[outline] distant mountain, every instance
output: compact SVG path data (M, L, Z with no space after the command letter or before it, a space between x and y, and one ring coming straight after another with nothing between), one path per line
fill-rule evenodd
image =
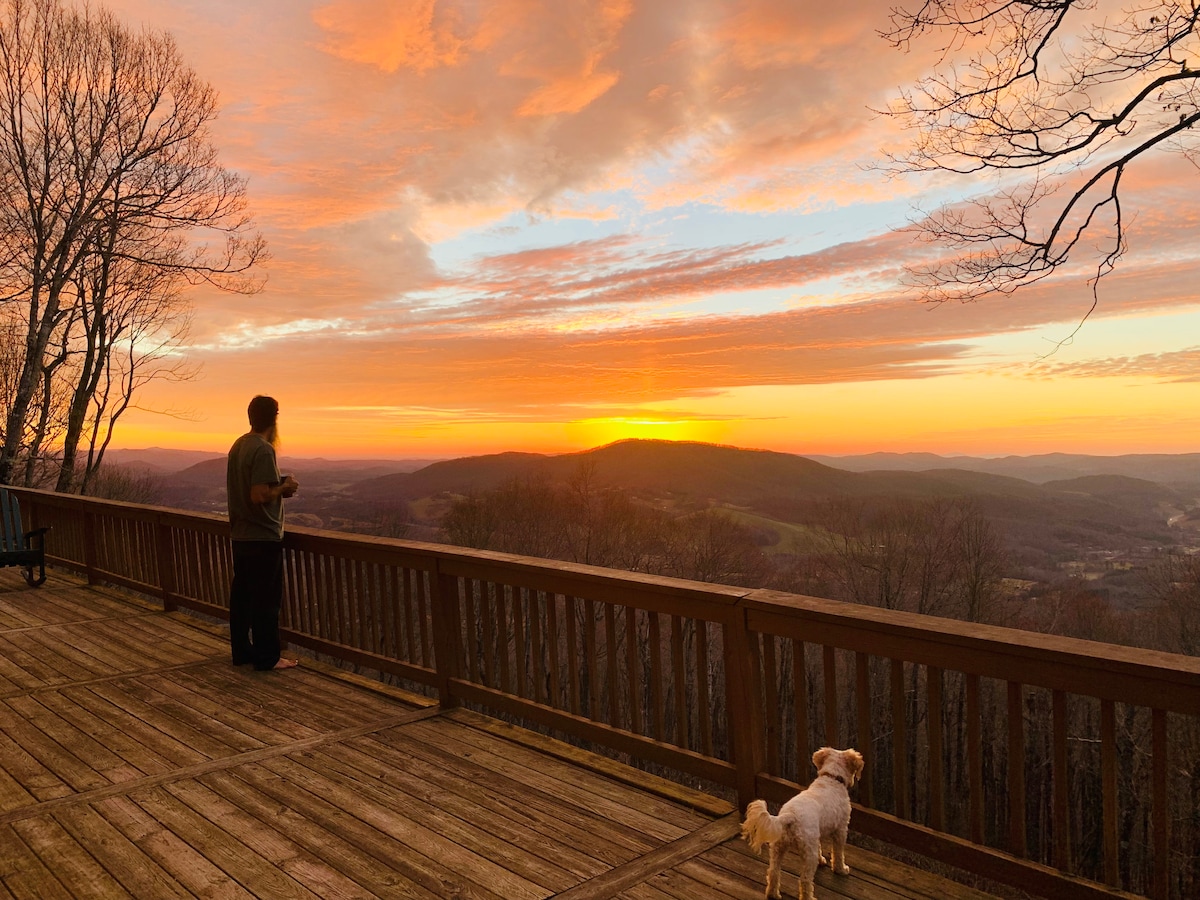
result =
M105 452L105 462L118 466L140 469L158 474L171 474L180 473L201 463L217 461L224 465L226 451L199 451L156 448L140 449L110 449ZM394 472L412 472L438 460L426 458L382 459L342 459L308 458L281 456L279 465L312 472L329 472L344 471L357 473L358 478Z
M158 448L146 448L144 449L110 449L105 452L104 463L128 468L134 468L159 474L167 474L177 472L206 460L224 456L224 454L210 451L181 450Z
M836 468L858 472L878 470L915 471L943 468L955 468L1020 478L1039 484L1087 476L1108 475L1126 476L1177 486L1200 486L1200 453L1178 454L1134 454L1114 456L1102 456L1056 453L1027 456L1008 456L1001 458L984 458L964 456L943 457L927 453L875 453L859 456L831 456L815 455L807 457Z
M545 479L564 482L590 465L591 475L599 484L678 498L717 499L727 502L744 502L781 490L826 496L853 491L862 478L791 454L689 442L626 440L584 452L550 455L526 453L505 453L457 459L433 464L413 473L390 475L356 484L351 493L381 496L392 495L411 500L441 494L491 490L515 479Z
M338 460L293 458L284 456L279 459L280 473L293 475L301 484L301 492L288 508L296 512L309 512L318 510L332 519L337 508L343 506L361 507L366 502L379 499L374 497L350 498L348 503L344 491L357 483L405 471L405 467L421 468L429 463L421 460ZM226 457L222 455L193 464L170 474L154 473L159 484L162 504L181 508L221 512L225 509Z

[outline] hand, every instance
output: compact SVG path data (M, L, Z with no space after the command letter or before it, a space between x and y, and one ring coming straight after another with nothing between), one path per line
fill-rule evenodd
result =
M285 476L280 485L281 489L281 496L284 498L290 498L295 495L299 488L299 483L290 475Z

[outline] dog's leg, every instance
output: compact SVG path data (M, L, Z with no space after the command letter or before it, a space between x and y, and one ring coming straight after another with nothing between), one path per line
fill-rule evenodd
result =
M799 867L799 900L815 900L814 883L820 852L819 845L799 848L801 859Z
M827 865L828 863L824 844L819 842L818 846L819 852L818 868Z
M770 845L769 864L767 873L766 896L767 900L777 900L781 897L780 884L782 863L787 851L784 841L776 841Z
M848 824L836 830L833 836L833 844L831 856L831 867L836 874L847 875L851 872L845 861L845 847L848 831Z

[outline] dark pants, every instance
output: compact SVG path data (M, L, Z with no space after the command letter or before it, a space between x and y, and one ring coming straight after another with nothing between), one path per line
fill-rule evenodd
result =
M272 669L280 658L279 617L283 592L283 544L278 541L232 541L234 572L230 596L230 641L234 665L253 663L256 670Z

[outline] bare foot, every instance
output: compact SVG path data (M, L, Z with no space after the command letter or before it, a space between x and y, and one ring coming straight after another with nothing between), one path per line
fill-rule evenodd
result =
M284 658L281 657L274 666L273 669L280 670L296 667L299 665L298 660L294 659Z

